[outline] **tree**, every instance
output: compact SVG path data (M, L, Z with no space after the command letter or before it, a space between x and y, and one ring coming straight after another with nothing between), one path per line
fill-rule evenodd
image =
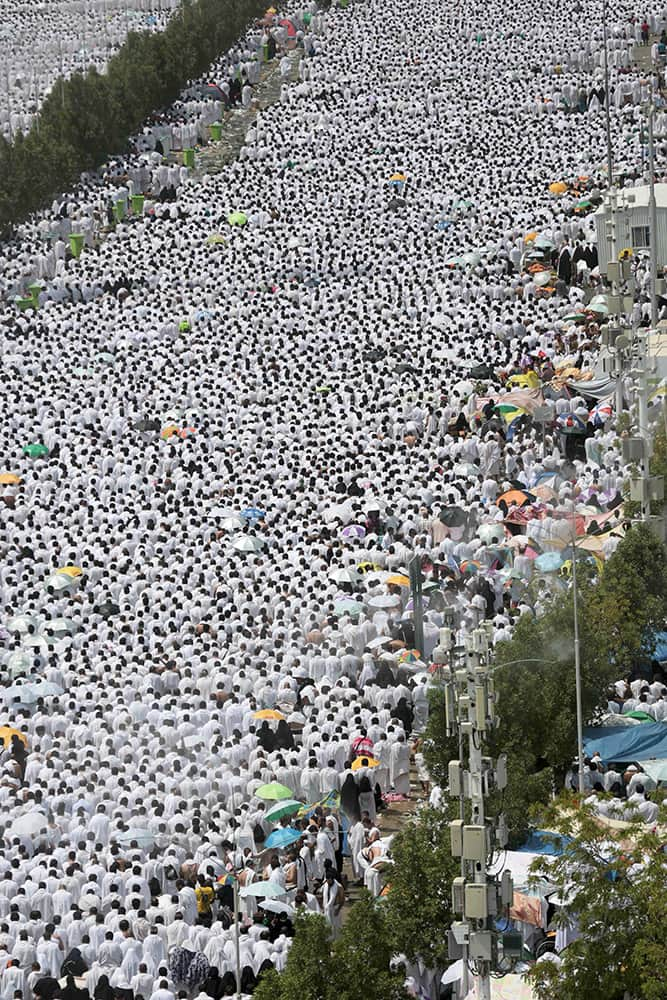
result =
M560 963L538 962L531 973L533 987L537 1000L582 1000L622 1000L626 995L635 1000L663 1000L667 993L667 969L664 962L667 946L667 871L662 838L641 824L619 832L606 827L585 808L573 813L569 805L561 802L546 812L542 822L549 828L570 838L561 856L540 862L540 869L568 902L557 919L581 930L581 934L560 953Z
M428 967L435 969L443 968L448 964L445 929L451 925L451 880L460 874L460 864L451 856L448 817L446 811L425 808L408 820L403 829L393 838L391 851L394 862L391 877L391 885L386 904L386 917L390 940L394 951L404 953L410 962L421 958Z
M109 60L103 75L91 68L85 75L75 74L68 80L58 79L42 103L39 117L26 136L18 134L10 145L0 136L0 234L7 234L12 227L76 182L81 172L99 167L107 157L126 148L130 134L137 129L148 115L173 102L183 86L200 75L226 49L231 48L246 25L265 10L265 5L256 0L183 0L163 32L130 32L122 46Z
M651 633L662 629L667 609L667 561L665 547L645 524L639 524L628 531L612 556L605 564L597 587L593 588L589 596L587 613L598 636L600 645L609 657L613 656L618 676L619 668L629 670L651 659Z
M387 914L384 900L374 900L365 890L360 899L351 909L333 949L333 976L331 986L331 1000L403 1000L407 995L403 986L403 976L389 971L393 951L390 940Z
M334 971L331 949L331 933L325 918L317 914L297 915L295 923L295 936L287 958L285 969L281 974L270 972L263 977L253 995L254 1000L327 1000Z

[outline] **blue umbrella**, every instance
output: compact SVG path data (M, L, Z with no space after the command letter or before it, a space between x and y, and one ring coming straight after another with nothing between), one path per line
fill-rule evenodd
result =
M555 572L562 566L563 562L562 555L558 552L546 552L536 557L534 564L536 569L541 572Z
M570 412L559 415L556 421L559 428L563 433L572 434L585 433L586 429L586 423L576 413Z
M286 847L300 839L304 835L300 830L288 827L274 830L269 836L264 843L264 848Z
M241 516L250 521L258 521L266 516L266 512L256 507L248 507L241 511Z

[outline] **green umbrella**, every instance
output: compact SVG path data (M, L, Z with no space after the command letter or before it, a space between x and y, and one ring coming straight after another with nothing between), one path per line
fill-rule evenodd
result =
M363 610L363 605L356 601L350 599L346 600L341 600L334 605L334 613L338 616L348 614L360 614Z
M211 233L207 238L206 243L209 245L224 245L226 242L225 238L219 233Z
M274 822L287 816L295 814L303 807L303 803L299 801L291 799L281 800L274 806L267 810L263 818L268 821Z
M244 226L247 222L247 217L245 213L238 211L236 212L232 212L228 217L228 224L233 225Z
M283 800L292 799L293 792L283 784L276 782L271 783L260 786L255 793L257 797L269 800Z
M650 715L642 711L636 710L629 713L626 713L626 717L635 719L641 722L653 722L655 721Z
M586 318L585 314L577 312L578 313L570 313L563 317L564 322L583 322Z
M31 443L23 446L22 452L32 458L36 458L45 456L49 454L49 449L44 444L36 443Z

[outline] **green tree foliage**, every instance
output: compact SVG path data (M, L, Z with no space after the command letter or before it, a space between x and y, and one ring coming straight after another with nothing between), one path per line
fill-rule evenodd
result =
M389 930L389 924L385 903L374 899L365 891L352 908L333 949L333 970L330 995L331 1000L403 1000L406 996L402 975L391 972L389 967L393 952Z
M393 950L404 954L411 962L421 957L429 968L444 968L448 963L445 930L452 922L451 903L451 882L460 872L460 863L451 857L448 816L444 811L425 808L409 820L392 842L392 855L394 862L391 878L391 888L386 901L386 917Z
M667 974L664 957L667 952L667 869L662 849L663 839L640 824L627 831L614 831L602 825L584 809L575 814L560 802L542 818L549 828L572 838L561 857L541 863L540 869L568 901L567 907L559 912L559 921L580 927L581 935L561 952L561 965L542 961L533 968L531 979L537 1000L582 1000L622 1000L625 996L637 1000L663 1000L667 993Z
M296 934L283 972L269 971L253 994L255 1000L404 1000L403 976L389 971L392 951L384 905L365 892L349 912L342 931L333 946L329 927L324 918L314 914L298 916L295 925Z
M650 635L654 630L662 628L667 610L667 563L665 547L646 525L640 524L628 532L604 567L598 586L591 589L586 614L597 634L601 652L614 660L617 672L630 669L650 658L651 648Z
M110 156L124 151L129 137L151 113L171 104L183 86L203 73L213 60L233 45L248 23L264 11L266 5L260 0L184 0L162 33L131 32L120 50L112 56L103 75L92 68L84 74L78 73L66 80L58 79L42 104L39 117L26 136L17 135L11 145L0 137L0 234L4 234L75 182L81 172L97 168Z
M280 974L272 972L262 979L253 995L254 1000L327 1000L330 996L330 988L334 971L331 949L331 936L329 927L324 917L316 914L297 916L295 924L295 936L289 952L284 971Z

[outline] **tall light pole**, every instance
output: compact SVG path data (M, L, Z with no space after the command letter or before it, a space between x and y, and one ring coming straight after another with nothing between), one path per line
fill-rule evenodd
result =
M572 576L573 598L574 638L575 682L576 700L578 773L579 793L584 794L584 782L583 765L584 761L583 744L583 717L579 626L578 603L577 569L576 534L576 517L574 503L572 501Z
M654 135L654 121L655 107L652 101L648 109L649 166L650 177L649 182L649 211L650 233L649 237L650 247L650 284L651 306L651 327L655 329L658 320L657 297L657 270L658 266L657 227L657 207L655 191L655 158Z

